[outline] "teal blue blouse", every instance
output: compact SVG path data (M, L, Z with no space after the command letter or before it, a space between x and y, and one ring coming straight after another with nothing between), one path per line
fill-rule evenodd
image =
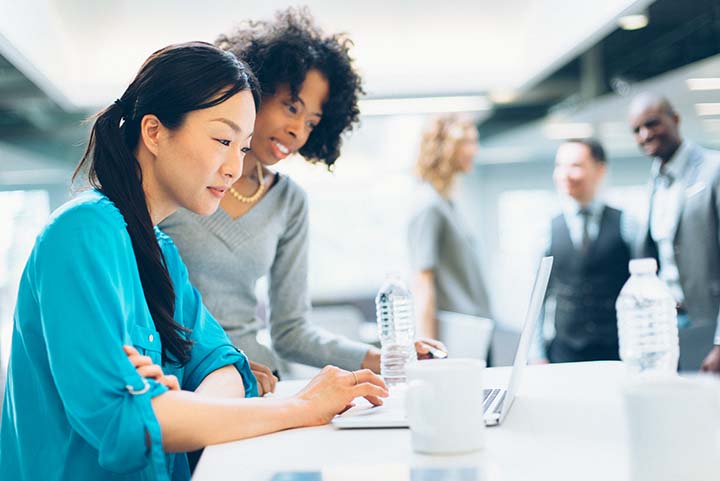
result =
M192 391L213 371L233 363L242 376L247 396L257 396L257 385L245 355L237 350L202 303L199 293L189 284L187 271L172 241L156 228L156 238L162 249L176 293L175 320L193 331L188 335L194 342L190 360L185 366L162 365L161 342L146 303L131 242L123 216L109 199L96 191L88 191L58 209L37 239L22 276L15 315L10 360L0 428L0 479L17 481L52 480L188 480L190 476L186 454L167 454L162 450L161 431L150 400L168 390L162 385L139 375L122 350L123 344L131 344L180 380L181 389Z

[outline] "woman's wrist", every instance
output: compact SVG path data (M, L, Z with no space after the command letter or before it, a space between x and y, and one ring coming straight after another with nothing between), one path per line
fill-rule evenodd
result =
M314 425L312 410L311 404L305 400L297 396L284 399L264 399L263 401L270 403L275 404L280 418L282 421L282 429L290 429Z

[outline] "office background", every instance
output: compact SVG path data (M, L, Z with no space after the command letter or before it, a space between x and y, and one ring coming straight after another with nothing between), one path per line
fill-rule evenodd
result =
M610 167L603 194L610 204L641 215L645 208L650 161L638 152L626 122L626 109L632 93L649 88L667 95L679 111L683 136L709 148L720 148L720 4L714 0L629 0L396 1L334 2L321 0L304 2L327 31L346 31L356 44L352 51L364 75L367 96L363 103L361 123L348 138L333 173L294 157L278 165L308 191L311 211L311 283L315 321L350 332L366 320L358 336L371 337L374 318L372 300L385 275L393 270L408 275L405 232L415 184L412 170L422 128L434 113L463 110L476 119L481 140L473 172L460 185L459 207L472 229L488 283L498 326L494 349L497 364L510 362L535 266L549 221L558 206L552 178L554 152L561 139L594 136L606 144ZM50 212L69 197L69 177L83 150L88 128L79 122L119 96L142 59L167 43L195 39L211 41L243 19L269 17L288 2L192 1L123 2L54 0L0 1L0 358L4 366L8 354L14 304L19 277L35 237Z

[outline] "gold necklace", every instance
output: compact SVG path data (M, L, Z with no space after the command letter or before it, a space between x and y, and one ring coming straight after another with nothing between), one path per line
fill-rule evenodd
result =
M229 189L229 193L236 199L241 202L250 204L256 202L260 198L263 193L265 184L263 175L261 162L257 160L256 165L259 184L257 191L248 197L243 195L232 186Z

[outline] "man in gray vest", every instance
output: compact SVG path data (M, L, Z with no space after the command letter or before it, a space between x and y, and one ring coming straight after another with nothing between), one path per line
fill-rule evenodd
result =
M668 285L678 304L678 323L680 338L680 368L684 370L698 370L720 372L720 330L718 323L720 304L720 153L704 149L681 138L679 131L679 116L665 97L651 93L642 93L632 101L629 112L629 121L635 140L644 153L653 159L650 187L650 208L648 218L637 247L640 256L657 258L659 265L659 277Z
M566 141L558 148L553 177L561 198L563 212L552 220L548 254L555 257L548 292L548 299L554 300L554 338L548 341L542 333L553 329L543 329L546 319L541 317L531 358L536 362L568 362L619 359L615 301L629 274L628 270L634 226L622 212L606 205L599 199L597 193L607 169L604 148L591 138Z

